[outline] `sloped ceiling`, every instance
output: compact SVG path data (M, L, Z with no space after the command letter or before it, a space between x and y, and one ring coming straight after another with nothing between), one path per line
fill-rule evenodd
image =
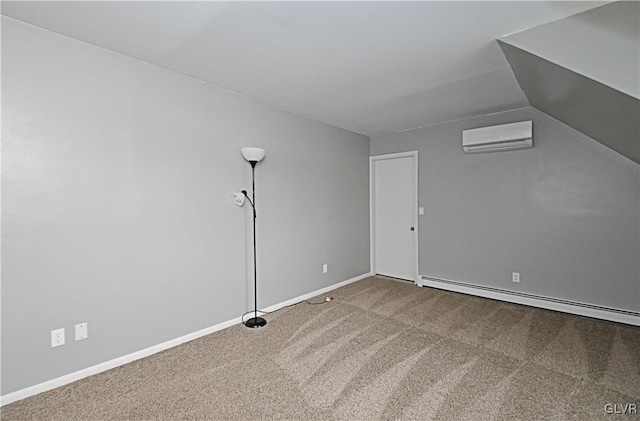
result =
M640 3L636 2L617 2L501 39L500 45L531 105L598 141L633 161L640 163Z
M2 2L2 15L25 22L205 81L342 128L373 136L449 121L527 106L527 101L495 39L597 7L607 2L215 2L46 2Z

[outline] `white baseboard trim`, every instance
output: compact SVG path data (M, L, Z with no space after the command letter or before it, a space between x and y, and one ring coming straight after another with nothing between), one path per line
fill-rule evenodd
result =
M420 276L417 286L425 286L503 301L573 314L632 325L640 326L640 313L636 312L559 299L512 291L495 288L476 285L425 276Z
M135 361L207 335L242 322L241 316L198 331L188 334L142 350L107 361L51 380L0 396L0 407L73 382L126 364ZM371 276L370 272L295 298L286 301L269 307L258 313L271 312L281 308L316 296Z
M258 310L258 314L262 314L263 315L280 309L284 307L289 306L325 293L358 281L374 275L370 272L341 282L303 295L271 306L266 308L262 310Z
M164 342L154 346L131 353L66 375L29 387L4 395L0 397L0 406L2 406L70 383L146 357L193 340L241 322L241 318L238 317L210 327Z

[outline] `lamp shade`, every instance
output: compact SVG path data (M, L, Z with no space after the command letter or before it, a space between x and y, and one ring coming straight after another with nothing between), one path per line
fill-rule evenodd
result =
M261 148L253 147L245 147L241 148L241 152L244 159L250 162L259 162L264 158L265 154L265 150Z

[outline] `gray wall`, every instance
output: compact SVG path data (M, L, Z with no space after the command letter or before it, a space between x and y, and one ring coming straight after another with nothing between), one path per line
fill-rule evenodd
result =
M419 269L421 275L634 311L640 310L640 166L565 125L532 108L430 127L371 139L371 155L419 150L419 206L425 206L425 215L419 218ZM462 152L461 133L463 129L528 120L534 121L534 149L469 155ZM511 282L511 271L521 272L521 284Z
M243 188L250 190L250 168L238 151L243 146L263 146L268 153L257 169L259 304L262 308L369 272L368 175L369 138L261 104L201 82L2 17L2 395L179 337L236 317L252 307L250 207L238 208L232 202L230 194ZM51 349L50 330L66 327L67 345ZM78 342L73 341L73 325L89 322L89 339ZM329 274L322 275L322 263L329 263Z

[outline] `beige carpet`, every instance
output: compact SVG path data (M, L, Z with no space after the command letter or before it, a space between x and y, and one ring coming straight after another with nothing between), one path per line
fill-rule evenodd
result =
M206 420L395 420L597 420L640 419L640 415L606 414L605 405L621 413L624 404L636 404L640 412L640 328L636 328L416 286L375 276L333 291L334 301L321 305L298 304L267 316L268 327L254 331L238 325L144 359L1 408L1 420L113 420L117 419L156 420L198 419Z

